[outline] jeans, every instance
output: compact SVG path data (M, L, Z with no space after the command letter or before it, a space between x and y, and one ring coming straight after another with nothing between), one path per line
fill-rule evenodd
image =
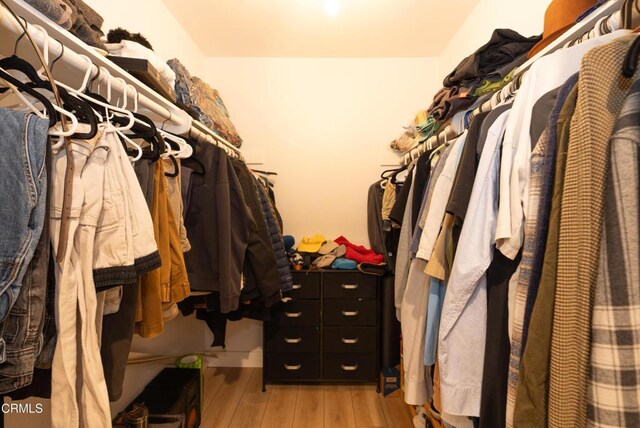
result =
M43 333L45 321L48 269L50 254L50 239L48 222L43 219L44 223L43 229L33 257L28 267L17 299L10 311L8 318L0 324L0 340L4 341L4 358L0 366L0 393L7 393L31 384L36 363L36 359L43 349ZM46 176L44 182L47 187L51 162L50 155L50 150L46 149ZM49 208L49 200L45 190L41 199L45 199L45 213Z
M55 317L55 296L56 292L55 275L55 261L53 257L53 251L49 250L49 260L47 268L47 279L45 303L45 309L43 327L43 333L42 346L40 352L37 357L35 365L36 369L51 369L57 336Z
M33 115L0 108L0 126L3 130L0 134L0 200L4 201L0 205L0 321L5 321L11 308L18 297L24 276L38 244L44 223L47 188L46 159L48 122ZM0 342L0 361L4 361L4 343Z

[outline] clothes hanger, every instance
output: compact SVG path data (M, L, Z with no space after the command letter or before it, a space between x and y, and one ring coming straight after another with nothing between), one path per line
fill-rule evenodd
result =
M0 67L0 78L6 82L11 84L17 89L30 95L41 103L47 113L49 121L49 127L53 127L57 121L57 116L56 111L52 103L43 95L26 84L20 81L2 69Z
M44 119L48 119L46 115L42 112L23 95L18 88L17 88L11 83L7 81L4 81L10 91L19 98L19 100L33 112L37 116ZM2 88L3 90L6 88Z
M128 86L129 89L134 92L135 96L133 97L133 101L134 107L132 112L135 119L135 123L133 128L131 129L132 133L126 135L131 137L138 138L150 138L155 136L157 132L157 129L153 121L149 118L139 113L138 112L138 102L139 94L136 87L129 85Z
M86 102L72 95L63 87L61 87L55 82L58 91L63 102L63 107L74 113L81 123L85 123L90 125L90 130L86 133L75 133L71 138L84 139L94 138L98 131L97 122L90 105ZM53 93L52 82L48 81L44 72L44 66L38 71L27 61L14 55L8 58L9 61L0 60L0 63L9 63L11 70L19 71L27 76L31 81L28 85L36 89L41 88ZM45 38L44 47L44 62L48 65L48 38ZM51 65L50 70L53 70L56 61L60 59L64 53L64 45L61 44L62 52Z
M274 172L258 170L254 169L251 169L253 172L264 175L271 176L276 176L279 174L275 172Z
M182 159L190 157L193 153L193 148L183 139L167 132L163 130L159 130L159 132L166 144L168 144L168 150L164 155L171 155L176 157Z
M141 159L143 155L143 150L141 146L137 143L128 137L116 127L110 128L112 129L107 128L104 132L112 132L116 134L122 141L135 149L135 156L131 157L131 162L135 162ZM127 150L127 155L132 156L132 153ZM126 145L125 148L126 151Z
M128 85L128 90L135 91L135 97L133 98L134 108L132 114L134 118L134 125L130 130L132 133L123 134L130 139L142 139L150 144L142 148L143 152L142 158L150 160L154 162L158 160L160 156L165 150L164 144L158 136L156 127L152 120L145 116L137 112L138 108L138 93L134 86ZM96 100L100 101L103 104L109 104L108 100L98 93L92 92L92 86L99 76L101 71L99 69L95 76L89 80L85 94ZM120 125L117 129L124 130L129 123L129 118L119 115L111 115L110 122ZM133 152L123 141L123 145L129 156L137 157L139 153L137 149ZM101 106L95 105L95 109L102 110Z
M621 8L621 17L622 27L626 29L632 30L638 28L640 25L640 2L637 0L626 0Z
M123 124L119 123L118 130L123 131L130 130L135 123L135 119L133 115L130 111L114 106L110 104L111 92L111 76L108 70L103 67L98 67L98 73L93 81L97 81L99 86L104 79L107 84L107 103L90 95L88 95L84 92L87 88L92 69L93 64L87 56L80 55L88 64L87 71L84 79L79 89L71 88L62 84L58 84L73 93L77 96L85 100L100 114L104 114L103 119L107 125L114 127L113 123L118 114L125 117L128 120ZM107 79L103 77L103 73L108 75Z
M168 155L167 159L171 160L172 163L174 167L174 172L170 173L169 172L165 172L165 176L168 177L173 178L177 177L180 173L180 171L178 163L175 156L171 154L169 155Z
M0 78L10 83L15 87L24 91L42 103L45 109L49 114L49 118L50 128L53 127L48 133L48 135L59 137L59 141L51 147L54 149L60 149L65 143L64 137L71 137L76 132L79 123L77 117L72 113L50 102L47 97L37 91L29 85L20 81L1 68L0 69ZM57 122L58 115L62 115L69 119L71 126L68 126L66 130L60 130L56 129L55 125ZM51 123L53 119L53 125Z
M183 160L182 165L187 167L192 170L194 174L204 176L206 173L206 169L204 165L200 160L193 156L190 157ZM191 146L195 153L197 148L196 145L197 143L190 139L186 139L187 143ZM199 169L193 167L199 167Z
M80 119L86 121L90 126L90 132L82 134L75 134L71 137L84 139L93 138L97 132L97 123L90 113L90 106L74 97L71 96L65 89L58 86L57 82L49 82L44 73L44 66L38 71L27 61L17 56L17 50L21 39L25 34L23 33L18 39L14 47L14 53L9 57L0 59L0 67L6 70L18 71L23 74L31 81L26 84L37 89L40 88L49 91L53 94L52 84L55 83L63 103L63 107L69 108L71 112L75 112ZM49 45L49 38L45 36L43 50L44 61L48 66ZM46 34L46 30L40 26L34 25L34 28ZM60 59L64 53L64 46L60 42L62 53L56 60ZM51 65L55 65L55 61Z
M75 133L70 137L78 139L88 139L93 138L98 132L97 121L89 105L85 102L77 98L72 96L63 88L57 88L65 110L72 114L77 118L79 123L84 123L89 125L89 131L85 133ZM44 89L53 94L50 82L46 81L41 84L36 82L24 83L35 90L40 89ZM0 93L5 92L7 88L0 89ZM51 97L45 97L49 99Z
M398 175L407 170L408 169L408 165L404 165L395 172L389 177L389 182L394 185L396 185L399 183L397 179Z
M627 52L627 53L623 62L622 71L622 75L627 78L631 78L635 73L637 69L638 63L640 56L640 36L635 38Z
M381 173L380 178L384 180L391 178L389 177L391 176L386 174L389 174L394 173L400 169L405 167L404 165L400 166L401 167L386 170Z
M125 135L131 138L138 138L150 143L145 147L148 147L148 152L143 146L143 154L142 158L151 160L153 162L158 161L165 150L163 142L153 121L149 118L139 113L138 112L138 100L139 94L136 88L130 85L130 90L134 91L133 104L134 104L133 113L135 120L134 127L129 131L134 131Z

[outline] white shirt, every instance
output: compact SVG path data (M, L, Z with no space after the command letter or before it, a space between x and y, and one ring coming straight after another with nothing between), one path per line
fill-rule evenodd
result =
M486 280L485 273L491 262L493 255L498 195L498 182L500 166L500 147L504 133L503 129L511 111L507 110L501 114L489 128L479 163L470 199L444 301L439 334L438 357L441 383L440 388L443 411L451 415L470 416L479 416L486 333L487 302L486 297Z
M441 228L449 198L466 138L467 132L465 131L454 143L443 169L434 186L433 193L416 257L425 260L429 260Z
M563 84L570 76L579 71L581 60L585 53L594 47L629 33L629 30L621 30L607 35L585 41L573 47L559 50L536 61L524 77L506 126L501 162L500 181L500 197L496 235L496 247L508 258L514 260L524 242L524 222L527 211L530 173L531 139L530 130L533 107L540 97Z

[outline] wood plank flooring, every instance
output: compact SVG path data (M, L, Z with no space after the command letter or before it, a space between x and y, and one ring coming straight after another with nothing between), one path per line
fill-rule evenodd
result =
M210 368L205 370L204 405L201 427L210 428L388 428L412 428L413 424L407 407L401 398L386 398L377 393L375 385L341 386L323 385L325 386L268 385L265 393L261 392L262 382L262 368Z

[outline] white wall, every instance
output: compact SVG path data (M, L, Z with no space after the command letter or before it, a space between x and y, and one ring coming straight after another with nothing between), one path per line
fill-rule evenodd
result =
M488 41L494 29L499 28L507 28L515 30L524 36L530 36L543 34L544 12L552 0L521 1L503 0L481 0L464 21L455 35L446 46L439 57L441 78L439 82L463 59Z
M106 36L109 30L121 27L132 33L140 33L148 39L157 54L162 58L166 60L177 57L189 70L193 75L201 75L203 68L203 56L199 48L190 36L161 0L84 0L87 4L99 13L105 19L102 28Z
M303 236L321 233L329 239L342 235L357 243L368 245L366 214L367 190L385 168L381 164L398 164L398 159L387 144L400 134L416 112L428 106L431 97L437 88L437 60L432 58L345 59L329 58L208 58L205 62L205 78L219 90L244 143L242 150L249 163L262 163L253 167L278 172L276 191L277 204L284 220L284 233L293 235L298 242Z
M368 189L384 169L383 164L398 164L398 158L387 144L400 134L416 112L428 106L431 97L437 88L437 60L430 58L353 59L269 58L207 58L205 62L205 79L218 89L244 142L242 149L248 163L261 163L252 167L277 172L276 201L284 222L284 233L294 235L298 241L305 235L320 233L331 239L343 234L353 242L368 245L366 205ZM227 350L209 363L215 366L237 365L248 366L261 365L262 324L248 319L229 324Z

